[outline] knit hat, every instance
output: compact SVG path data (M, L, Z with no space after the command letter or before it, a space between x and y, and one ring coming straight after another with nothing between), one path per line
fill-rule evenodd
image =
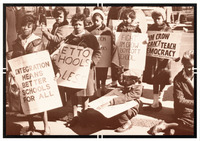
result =
M91 13L91 19L94 15L94 14L98 13L103 17L103 21L105 21L106 17L105 19L105 15L102 10L96 9Z
M164 9L162 8L158 8L154 9L154 10L151 15L152 15L153 20L154 19L158 16L162 16L165 21L166 19L166 14Z

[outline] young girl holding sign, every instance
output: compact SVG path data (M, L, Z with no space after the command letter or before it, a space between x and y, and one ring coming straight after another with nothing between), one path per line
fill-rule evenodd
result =
M33 32L35 31L36 27L37 27L35 18L31 15L26 15L22 18L21 33L15 41L13 45L13 49L11 58L15 58L21 56L31 53L40 51L45 50L44 44L43 43L40 37L35 35ZM48 123L48 120L47 111L44 112L40 114L43 118L44 128L44 135L49 135L50 133L50 127ZM36 129L34 125L33 119L33 115L28 115L28 120L29 126L28 130L26 134L30 133L31 136L32 134ZM14 76L10 79L14 80Z
M139 27L138 23L135 22L136 16L135 11L132 9L128 8L126 9L122 12L122 16L123 22L119 24L117 28L117 32L130 32L141 33L141 29ZM116 64L112 63L113 67L113 73L114 75L118 75L118 73L117 73L119 68L118 64ZM113 83L112 81L111 86L117 86L117 80L113 80ZM116 54L118 54L118 50L116 49L113 54L114 54L113 56L117 56ZM115 58L113 57L113 61Z
M162 99L164 94L163 90L165 86L171 84L172 80L171 79L171 70L170 72L171 64L171 60L167 59L165 59L150 57L147 56L146 59L146 63L145 70L143 76L143 82L150 83L148 84L153 84L153 104L148 107L146 107L143 109L155 111L159 111L162 109L162 105L160 101L159 100L161 97L161 101ZM147 30L152 31L171 32L173 32L171 28L169 26L165 21L166 19L165 10L162 8L158 8L152 12L152 17L154 21L154 24Z
M98 9L97 9L92 12L92 16L93 26L86 28L86 29L94 35L106 35L111 37L111 46L108 45L107 47L111 47L111 51L112 51L114 43L113 39L113 35L110 29L111 28L106 27L105 23L104 25L105 16L103 12L104 11L102 11ZM107 77L108 69L109 68L105 66L105 67L100 66L99 68L97 65L96 70L97 86L98 97L99 96L102 94L104 95L105 93L105 85ZM111 58L111 53L109 57ZM101 87L102 89L99 88ZM103 54L102 55L103 57Z
M72 126L76 124L78 119L77 104L78 106L78 97L76 96L81 96L82 98L83 106L83 110L85 110L88 108L89 96L92 96L96 90L95 71L95 67L100 59L101 57L101 50L98 42L95 36L90 33L86 30L85 29L85 20L86 18L84 14L75 14L72 18L71 22L73 27L74 27L74 31L68 36L66 37L64 41L68 44L80 46L87 48L87 47L92 49L93 50L91 66L90 67L89 75L86 89L79 89L71 88L67 87L66 90L67 94L70 95L72 101L73 109L73 114L74 118L73 119L68 125L68 126Z

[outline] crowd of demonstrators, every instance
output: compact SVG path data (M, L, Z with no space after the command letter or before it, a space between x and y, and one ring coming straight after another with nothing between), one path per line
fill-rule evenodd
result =
M77 124L80 118L78 111L78 98L80 98L82 103L82 113L87 110L90 99L96 92L101 91L101 97L106 93L106 88L113 87L117 87L118 83L123 86L122 90L123 96L120 96L99 107L100 108L125 103L133 100L137 102L138 104L124 112L119 114L110 120L108 121L116 125L116 132L124 132L132 127L131 119L138 114L141 94L143 88L141 79L146 83L153 85L153 104L143 109L154 111L160 111L162 108L162 98L164 94L164 87L172 83L171 72L171 60L151 57L146 56L146 64L143 76L137 76L127 69L120 71L123 66L119 66L119 64L111 63L111 72L112 82L106 86L106 81L108 73L108 67L96 67L102 56L102 51L95 35L106 35L111 37L111 60L118 54L118 50L115 44L115 36L113 31L108 27L109 23L112 19L119 19L123 21L117 26L117 32L123 32L142 33L136 18L136 13L132 7L111 7L108 14L107 23L105 23L106 18L101 8L95 7L91 14L88 8L85 8L82 14L80 7L76 7L76 14L73 15L71 22L73 29L72 33L68 33L69 23L67 17L68 13L65 8L59 6L54 9L52 14L56 21L53 25L51 32L46 27L46 19L40 19L41 29L42 35L49 41L46 47L41 38L37 36L33 33L37 27L36 20L32 15L23 14L20 24L20 29L17 30L18 36L13 45L12 50L10 50L8 59L10 59L35 52L46 50L51 54L59 48L62 43L89 48L93 50L86 89L82 89L60 86L58 86L63 105L65 105L65 94L71 101L72 105L73 119L66 125L71 127ZM174 79L174 106L175 114L178 122L170 124L163 122L161 124L165 123L167 129L173 125L177 129L184 127L191 129L190 132L194 127L194 97L193 74L194 53L191 51L185 53L182 59L183 69ZM166 17L164 9L158 8L152 12L152 17L155 23L149 27L148 31L173 32L166 21ZM43 118L44 126L44 135L50 135L50 128L48 121L47 111L41 113ZM17 91L18 86L9 67L9 71L10 89ZM29 115L28 118L29 126L28 130L32 132L36 130L33 121L33 115ZM56 78L60 77L59 69L53 61L52 61ZM45 10L44 8L41 13L43 15Z

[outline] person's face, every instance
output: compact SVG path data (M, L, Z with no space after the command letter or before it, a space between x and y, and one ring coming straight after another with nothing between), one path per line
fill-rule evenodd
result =
M75 34L79 34L83 32L84 30L84 22L82 21L78 21L76 22L75 22L73 26L74 26L74 30Z
M160 25L162 25L164 20L162 16L158 16L154 18L154 20L155 24Z
M33 24L31 23L27 23L26 25L22 25L21 30L22 28L22 36L29 36L33 31Z
M190 61L185 64L184 63L184 68L187 76L190 77L194 75L194 60L192 60Z
M64 12L61 13L61 14L56 17L55 18L57 23L61 23L64 22Z
M100 16L95 16L93 20L94 25L97 27L101 26L103 22L103 21Z
M125 16L123 19L123 22L127 25L131 25L132 21L133 23L133 18L132 20L129 16Z

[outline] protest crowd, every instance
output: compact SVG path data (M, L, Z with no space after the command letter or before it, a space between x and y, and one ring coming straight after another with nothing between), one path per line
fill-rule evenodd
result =
M162 104L164 93L164 88L168 85L173 85L174 113L174 122L168 123L163 120L149 129L152 135L162 132L167 135L194 135L194 50L189 50L185 52L183 56L179 56L181 33L174 33L172 29L169 25L169 18L164 7L157 7L150 13L154 23L150 25L142 21L146 17L141 11L130 6L111 6L107 15L103 11L102 7L95 7L92 12L86 6L83 12L76 6L76 12L70 19L68 18L69 12L63 6L56 6L51 12L51 16L56 20L51 29L47 27L46 9L41 6L37 17L32 14L27 14L24 9L10 6L6 8L6 91L6 101L9 106L9 110L19 112L26 115L29 126L26 131L26 135L32 135L36 129L33 116L37 114L41 115L44 126L44 131L43 135L51 135L51 129L48 122L48 111L54 109L64 106L67 102L71 101L72 113L73 117L70 121L66 121L66 126L70 128L81 122L83 127L89 124L95 124L95 126L109 127L117 132L124 132L133 127L131 119L138 115L141 105L144 110L151 111L157 113L162 110ZM140 99L143 94L143 82L153 86L153 103L144 107ZM183 66L173 80L171 70L173 61L178 63L180 60ZM110 69L112 82L107 84L109 69ZM34 34L36 28L40 28L41 36ZM97 117L96 112L101 113L105 118ZM79 113L78 108L79 101L81 104L82 109ZM101 124L97 124L97 120L101 121ZM46 39L47 44L43 43Z

